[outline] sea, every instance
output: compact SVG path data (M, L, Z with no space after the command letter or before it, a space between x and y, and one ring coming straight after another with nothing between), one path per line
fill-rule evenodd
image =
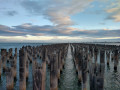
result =
M82 87L82 83L81 85L78 81L78 78L75 67L73 60L73 58L71 54L71 50L69 47L67 56L65 60L65 64L62 72L61 73L60 78L58 82L58 90L83 90ZM111 59L111 56L110 59L110 63L109 68L106 63L106 58L105 61L105 65L104 82L104 90L120 90L120 63L118 63L118 70L116 71L114 71L114 63ZM18 54L19 54L19 50L22 46L29 46L27 45L33 46L48 45L52 43L0 43L0 49L4 49L3 48L8 50L9 48L13 48L13 55L15 51L15 47L16 48L18 49ZM32 71L32 64L29 64L29 75L26 85L26 90L33 90L33 86ZM19 90L19 55L17 57L17 78L15 82L14 83L14 90ZM6 90L6 73L2 73L0 81L0 90ZM47 76L46 74L46 90L50 90L50 70L47 66L46 72ZM89 73L87 76L87 90L90 90ZM120 44L120 43L95 43L98 44L115 45L119 46ZM40 58L37 59L40 60ZM99 53L98 56L99 58ZM119 59L120 61L120 56Z

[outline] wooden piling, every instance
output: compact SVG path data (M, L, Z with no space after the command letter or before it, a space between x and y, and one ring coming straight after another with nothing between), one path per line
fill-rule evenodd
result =
M26 78L28 81L29 71L29 62L27 58L26 63Z
M12 68L7 68L6 71L6 89L9 90L13 90L14 88L14 80L12 70Z
M21 49L20 51L19 49L19 82L20 86L19 84L19 90L26 90L26 67L27 53L23 50L25 49Z
M11 59L11 68L14 79L15 81L17 74L17 62L15 58L15 56L12 61Z
M58 71L57 73L58 63L58 58L57 54L53 54L51 57L51 61L50 72L50 90L58 90L58 79L57 75Z
M2 62L3 72L5 72L6 68L6 63L7 51L6 49L1 49L1 56Z
M2 60L0 58L0 79L1 79L2 67Z
M117 70L118 60L118 50L113 51L115 52L114 58L115 56L114 65L114 70L116 71Z
M58 79L60 79L60 73L61 61L61 49L58 54Z
M42 54L43 52L42 63L42 89L45 90L45 86L46 82L45 83L46 79L46 62L48 59L47 48L44 47L43 51Z
M83 59L82 61L83 58L80 52L78 55L79 60L78 61L78 78L81 83L82 81L82 63Z
M109 65L110 57L110 52L108 50L106 53L107 61L107 65Z
M39 69L35 69L33 79L33 90L46 90L42 88L42 73L41 69L37 68Z
M87 90L87 86L86 88L87 84L87 73L88 69L87 71L88 67L87 69L88 65L87 67L88 63L87 65L88 61L87 60L87 56L85 55L82 62L82 74L83 86L83 90ZM85 54L86 54L86 53L85 52Z

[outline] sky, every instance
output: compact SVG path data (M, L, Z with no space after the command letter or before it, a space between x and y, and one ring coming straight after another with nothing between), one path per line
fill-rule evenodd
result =
M0 0L0 42L81 42L108 41L120 41L120 0Z

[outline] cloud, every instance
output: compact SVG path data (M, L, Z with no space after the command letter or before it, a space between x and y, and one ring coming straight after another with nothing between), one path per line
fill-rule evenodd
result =
M0 25L0 36L4 36L2 35L7 36L27 36L29 35L37 37L42 36L63 36L76 37L80 36L81 37L85 37L83 38L88 37L95 38L110 37L119 37L120 31L120 30L107 30L109 29L105 30L107 29L99 30L82 30L77 28L69 27L65 27L63 28L54 26L46 25L42 26L34 25L30 23L26 23L24 24L11 27L6 26L4 25Z
M13 16L19 13L16 11L8 11L5 13L9 16Z
M105 11L109 12L107 13L112 13L118 11L120 9L116 7L117 8L111 8Z
M106 19L110 20L111 19L115 21L116 22L120 22L120 0L114 0L116 1L112 1L108 8L106 10L107 13L111 13L110 14Z
M82 29L72 27L72 25L75 25L76 23L72 21L71 16L72 16L78 13L82 12L88 8L93 8L93 6L91 6L95 0L18 0L20 1L12 0L11 1L7 0L4 1L3 0L1 5L6 5L6 6L1 6L1 11L5 13L5 14L9 16L13 16L19 14L21 11L22 15L25 14L33 16L41 16L50 21L54 24L52 25L45 25L41 26L37 25L33 25L32 23L26 23L19 25L13 26L11 27L3 25L0 25L0 36L2 36L1 39L4 36L3 40L12 37L19 39L22 38L23 40L27 40L24 38L28 38L32 40L38 40L40 37L42 40L46 40L44 38L48 39L50 36L50 39L62 40L66 39L72 39L76 40L81 39L86 39L91 40L97 38L97 39L102 38L110 38L108 37L114 38L119 36L120 30L113 30L105 28L100 30L80 30ZM110 8L109 6L106 10L106 12L110 14L109 15L106 19L113 20L116 22L119 22L120 20L120 7L119 0L114 0L116 1L115 3L111 2ZM96 9L92 9L91 11L87 10L86 13L89 14L105 14L101 7L100 11L97 7ZM107 23L102 22L98 24L104 25ZM100 1L105 1L106 4L107 2L111 0L102 0ZM12 5L16 5L17 3L17 8L13 8L15 7ZM37 22L34 19L30 21ZM8 5L5 1L9 1L9 2ZM105 6L107 7L108 4ZM23 11L26 10L27 12ZM7 8L2 8L5 7ZM21 7L22 5L22 9Z
M105 28L102 30L113 30L111 29Z
M114 18L115 23L116 22L120 22L120 12L116 13L116 14L111 17Z
M34 25L30 23L25 23L23 24L11 27L6 26L4 25L0 25L0 41L5 42L32 42L30 41L35 42L54 42L52 41L57 42L72 42L85 41L106 40L118 40L120 39L119 34L120 34L120 30L105 30L107 29L99 30L82 30L77 28L69 27L61 27L46 25L42 26Z
M11 36L15 35L13 36L20 35L25 35L25 32L19 31L21 30L17 31L10 27L4 25L0 25L0 36L3 35L7 36Z
M87 8L93 0L51 0L53 1L49 0L36 0L34 1L29 0L21 2L21 5L31 14L36 15L40 15L45 16L43 17L49 20L55 25L63 27L65 26L69 26L75 24L71 19L71 15L77 14L77 13L81 12Z
M12 16L17 15L20 10L20 1L23 1L21 0L0 0L0 14L7 15L8 16Z
M20 29L24 31L27 30L32 31L30 30L35 30L36 32L39 31L50 31L51 27L52 27L54 26L47 25L41 26L37 25L33 25L30 23L24 23L24 24L16 26L12 26L16 29Z
M114 20L114 22L120 22L120 12L116 12L118 13L112 13L109 15L107 15L109 16L104 19L108 20Z
M102 22L98 24L102 25L105 25L107 23Z

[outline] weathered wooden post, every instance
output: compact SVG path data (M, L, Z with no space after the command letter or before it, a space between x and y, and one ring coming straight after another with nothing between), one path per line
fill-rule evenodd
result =
M109 65L110 57L110 52L108 51L106 52L107 60L107 65Z
M61 61L61 51L60 49L58 56L58 79L60 79L60 73Z
M75 61L76 72L78 72L78 67L79 59L82 57L79 57L79 49L80 48L76 47L75 54L75 58L74 63Z
M43 88L43 83L42 78L44 77L43 74L42 68L43 69L41 65L36 62L36 60L33 60L32 65L33 65L32 68L33 72L32 70L33 78L33 90L45 90L45 88Z
M26 63L26 78L28 81L29 71L29 62L27 58Z
M28 52L28 54L27 54L29 62L32 63L33 57L32 56L32 52Z
M87 55L87 51L86 53L87 49L84 53L83 51L83 55L82 66L82 74L83 86L83 90L87 90L87 78L88 66L87 67L88 63L88 62L87 58L88 59Z
M62 48L61 59L61 65L62 63L61 68L61 72L64 67L64 62L65 64L64 59L64 50Z
M42 88L42 72L40 68L36 69L35 68L33 79L33 90L46 90Z
M89 59L92 63L92 56L93 52L92 47L90 47L89 52L89 58L91 59Z
M106 51L102 50L100 52L100 67L97 72L98 72L98 73L95 79L96 79L95 82L96 80L95 90L103 90L104 88L104 74L105 62L104 57L105 59L105 52Z
M47 53L47 48L44 47L43 51L42 64L42 75L43 73L42 82L42 89L45 90L45 85L46 81L45 83L46 79L46 62L48 58Z
M45 47L43 47L41 53L42 62L42 66L40 67L39 68L37 61L36 63L36 59L35 57L32 63L33 67L32 65L33 73L33 90L45 90L45 85L46 81L45 83L46 79L46 62L48 58L47 53L47 48Z
M9 90L13 90L14 88L14 80L12 72L12 69L11 68L7 68L6 71L6 89Z
M2 67L2 60L0 58L0 79L1 79Z
M17 68L16 70L17 65L15 64L17 64L16 57L14 57L12 61L11 59L11 68L14 79L15 80L16 80L17 72Z
M90 63L89 69L90 75L89 73L90 77L90 90L96 90L95 87L95 71L96 73L95 68L95 64L94 63Z
M9 56L12 57L12 53L13 49L11 47L9 50Z
M5 53L7 54L6 59L7 57L7 62L9 62L10 58L9 56L9 52Z
M26 67L27 53L23 50L25 49L21 49L20 51L19 49L19 82L20 86L19 84L19 90L26 90Z
M111 55L111 60L113 61L115 59L114 54L115 54L112 50Z
M82 61L83 57L82 57L81 53L78 53L78 59L79 57L78 64L78 78L81 83L82 81Z
M58 58L57 54L53 54L51 57L51 61L50 72L50 90L58 90L58 79L57 75L58 71L57 73L58 63Z
M97 65L97 61L98 49L96 48L95 47L94 51L95 63L95 65Z
M115 54L114 59L115 57L114 64L114 70L117 70L118 60L118 50L115 50L115 52L114 56Z
M15 48L15 55L17 58L17 48Z
M3 69L3 72L5 72L6 68L6 53L7 53L6 49L1 49L1 56Z

